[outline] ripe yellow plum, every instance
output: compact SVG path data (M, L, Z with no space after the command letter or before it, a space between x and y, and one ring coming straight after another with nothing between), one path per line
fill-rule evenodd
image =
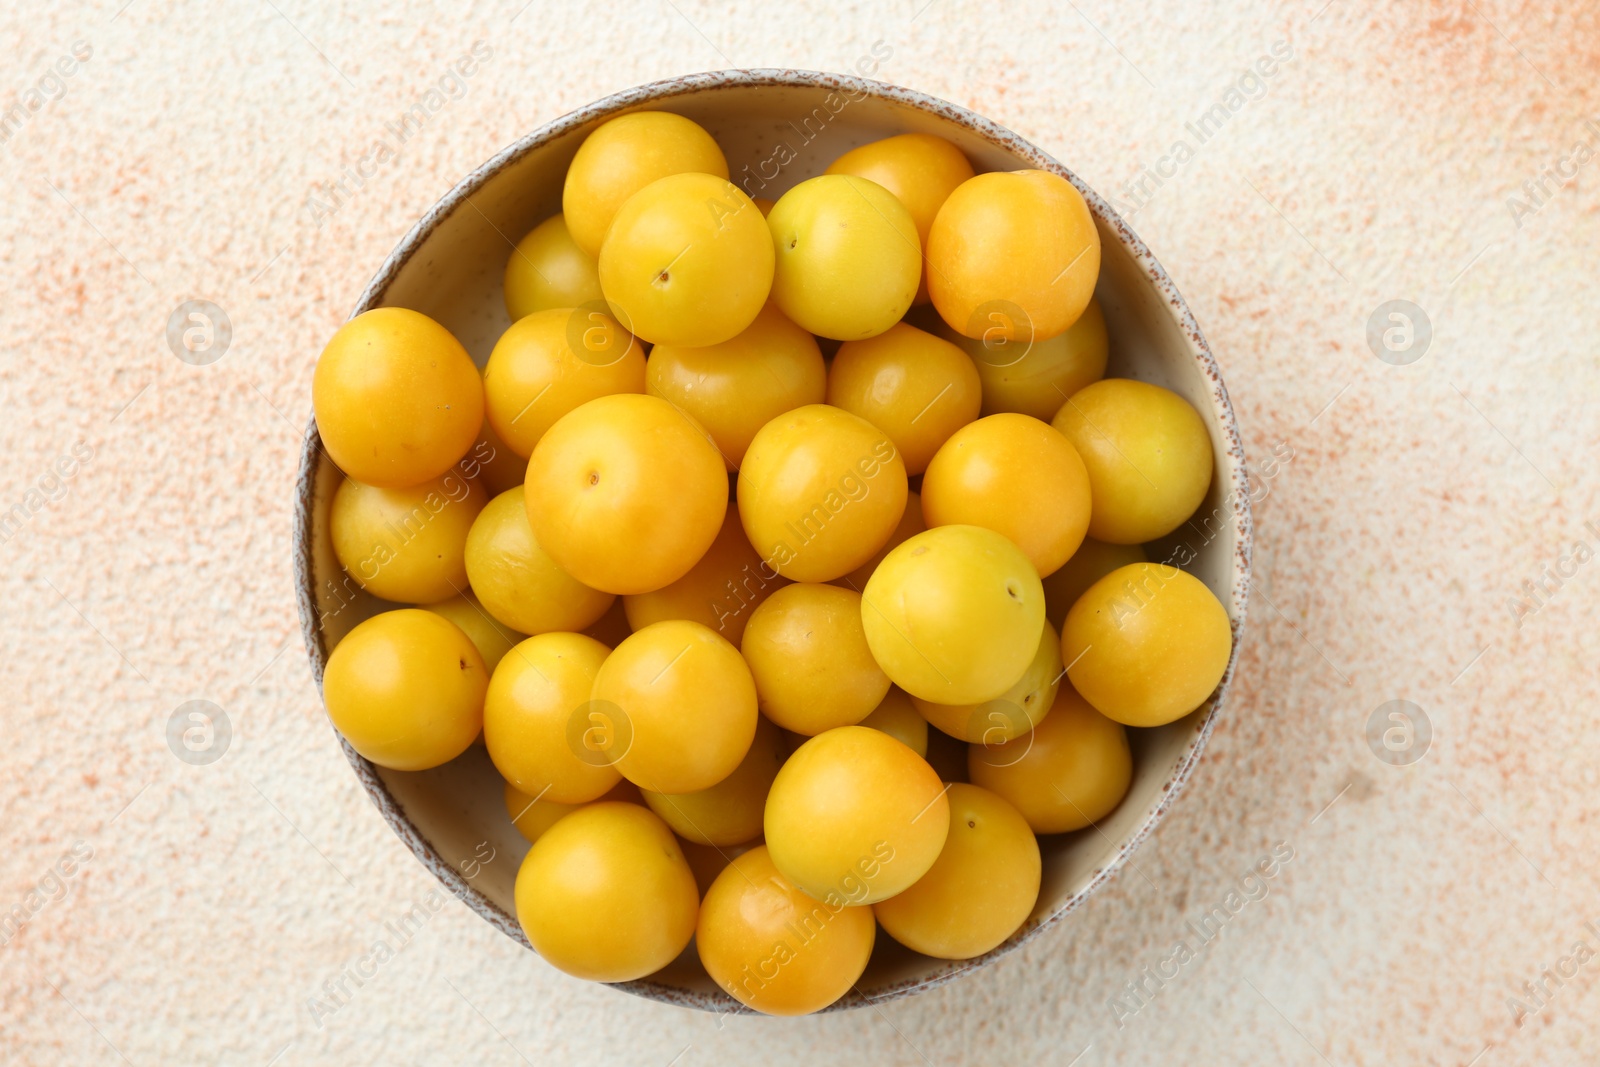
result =
M957 525L934 528L912 537L888 554L869 580L862 596L862 618L869 649L891 680L913 696L939 704L979 704L1005 694L1034 659L1045 613L1042 585L1031 563L1014 544L996 532L975 526Z
M515 322L497 341L484 371L484 387L489 425L515 454L526 459L545 432L561 417L590 400L615 393L644 393L646 363L641 344L608 314L591 306L587 308L556 308L531 313Z
M401 609L380 614L357 625L333 648L324 671L323 694L330 720L356 751L373 763L389 769L410 771L430 769L453 759L469 748L482 726L485 691L489 680L482 658L466 634L443 617L419 609Z
M561 567L583 584L615 594L637 594L659 589L683 577L707 551L722 525L728 505L724 462L704 430L686 413L656 396L615 394L590 401L564 416L541 438L530 459L524 490L529 520L538 542Z
M1023 550L1040 575L1046 577L1062 565L1079 547L1091 520L1091 487L1085 464L1070 441L1049 424L1027 415L1004 413L986 417L957 429L928 465L920 496L928 527L961 524L980 526L1002 534Z
M671 620L650 625L629 636L608 656L596 677L591 696L594 706L615 718L617 734L610 750L622 775L643 789L661 793L685 794L707 789L729 777L744 759L754 739L758 717L755 684L737 649L706 627L693 621Z
M1053 626L1046 620L1033 659L1020 677L1004 694L980 704L947 705L911 698L916 710L928 723L949 736L967 742L992 744L1010 740L1034 728L1052 707L1063 673L1059 636Z
M902 457L909 475L922 474L937 451L954 433L978 417L982 399L979 375L970 358L952 343L901 321L874 337L842 344L828 372L827 403L862 417L887 434Z
M931 767L911 749L884 732L860 726L845 726L817 735L796 750L780 770L769 792L764 822L766 843L777 869L799 889L817 899L856 904L874 903L903 891L929 870L943 846L948 830L949 807L941 781Z
M859 725L879 730L900 741L921 756L926 757L928 750L928 721L919 713L908 694L898 688L892 687L874 711L861 721Z
M526 468L526 458L515 454L496 433L486 417L476 441L466 457L458 466L468 477L479 481L491 497L522 484Z
M1161 564L1136 562L1112 572L1092 585L1068 612L1062 634L1062 655L1075 690L1101 713L1125 725L1151 727L1173 721L1195 710L1212 694L1225 672L1232 652L1232 632L1226 609L1203 582L1182 570Z
M469 591L448 599L420 606L454 623L467 635L479 652L491 677L504 655L528 635L513 631L498 623L489 615L475 596Z
M369 310L345 323L328 343L317 362L312 385L314 411L321 440L330 457L351 479L380 488L406 488L445 474L473 445L483 420L484 399L481 379L471 358L450 331L426 316L406 308L388 307Z
M690 571L673 583L650 592L622 597L629 627L635 631L654 623L671 619L683 619L704 624L737 647L754 612L774 591L790 583L764 562L746 537L736 509L729 508L717 537Z
M480 485L455 470L406 489L382 489L346 479L335 492L329 518L331 539L338 562L361 586L380 598L400 602L432 602L447 598L466 588L465 546L469 531L489 498Z
M759 838L754 841L732 846L717 846L703 845L680 839L680 846L693 873L703 901L704 896L720 874L733 860L761 845Z
M962 152L947 140L928 134L911 133L894 136L857 147L836 159L825 171L829 174L849 174L875 182L896 196L905 206L913 219L922 248L926 249L933 220L952 191L974 176L973 168ZM916 303L925 303L928 298L925 277L919 286Z
M771 286L772 297L788 317L814 334L843 341L874 337L900 320L915 298L922 271L921 246L913 217L896 196L874 181L842 174L826 174L798 184L779 199L766 220L776 252L776 264Z
M632 196L617 213L598 255L599 277L607 301L623 325L652 344L695 346L721 344L747 329L763 307L773 286L774 250L761 212L739 188L719 176L684 172L657 180Z
M1168 534L1190 517L1204 498L1213 474L1213 454L1207 429L1196 410L1178 394L1143 381L1104 379L1083 389L1064 402L1052 423L1075 445L1087 469L1094 502L1088 533L1098 540L1120 544L1144 543Z
M1039 845L1025 818L1001 796L975 785L956 783L949 788L949 829L945 846L929 871L908 889L873 906L874 915L893 939L918 952L941 959L972 959L998 946L1020 927L1032 911L1040 890L1042 866Z
M1065 179L1046 170L982 173L963 183L947 197L931 227L927 247L929 292L934 305L951 328L974 339L995 331L1009 341L1051 338L1067 330L1082 315L1092 296L1100 268L1101 244L1093 216L1079 191Z
M903 460L886 434L861 418L828 405L811 405L787 412L766 424L754 437L738 476L737 507L750 542L775 571L796 581L827 582L849 573L872 558L901 522L909 487Z
M616 598L604 614L598 620L579 631L607 646L613 648L632 633L621 598Z
M691 120L670 113L645 111L627 114L607 121L585 138L568 170L563 191L563 215L574 243L591 257L597 257L616 213L631 196L658 179L678 173L698 172L726 179L729 173L724 155L710 134Z
M599 619L613 603L614 596L583 584L558 565L534 535L521 489L512 489L494 498L482 509L468 534L465 549L465 566L472 590L489 614L504 626L525 634L581 630Z
M784 412L824 401L827 388L827 370L815 337L788 320L774 304L768 304L743 332L720 344L692 347L657 344L649 356L645 389L692 414L712 437L730 470L738 470L752 439L762 426Z
M693 875L671 831L654 813L636 804L608 802L589 805L560 819L533 844L519 869L514 892L518 920L535 951L554 967L578 977L605 982L633 981L661 969L683 951L694 934L699 908L699 896Z
M1104 376L1109 354L1109 340L1104 316L1097 299L1092 299L1082 315L1066 331L1048 339L1025 337L1008 341L1001 329L987 329L981 338L968 338L942 323L941 335L962 347L972 359L982 384L982 415L1016 411L1049 422L1066 399Z
M907 500L901 519L883 546L866 562L847 575L835 580L837 584L860 591L864 589L872 574L888 553L909 538L928 529L923 518L920 494L908 491Z
M1007 799L1022 815L1038 834L1062 833L1084 828L1108 816L1126 794L1131 780L1132 760L1125 727L1094 710L1070 685L1063 684L1049 714L1029 733L1003 743L968 746L968 771L972 782Z
M586 715L594 680L610 650L600 643L581 634L560 632L537 635L520 643L504 658L490 681L484 709L484 741L490 757L503 777L526 794L561 803L576 804L594 800L612 788L620 777L610 754L585 743L591 724Z
M670 794L642 791L644 801L681 837L693 843L712 846L731 846L749 842L761 835L763 811L770 787L784 758L782 738L777 728L763 717L759 721L749 750L734 771L719 782L703 790L686 794Z
M696 930L696 944L703 966L722 989L746 1006L770 1015L799 1015L820 1010L849 992L864 971L873 947L876 929L871 908L853 905L840 898L814 899L779 872L767 847L756 847L732 860L711 885L702 904Z
M1043 580L1048 620L1059 632L1067 613L1083 592L1105 575L1127 564L1148 561L1147 553L1143 545L1115 545L1085 537L1079 548L1067 562Z
M503 280L504 299L508 313L513 322L535 312L555 308L576 308L603 300L595 258L580 248L571 235L563 215L557 214L540 223L517 243L508 259Z
M805 735L815 735L831 728L859 723L882 702L889 689L889 679L873 658L863 631L860 593L826 584L800 583L779 588L755 610L743 635L741 651L755 681L761 712L781 727Z

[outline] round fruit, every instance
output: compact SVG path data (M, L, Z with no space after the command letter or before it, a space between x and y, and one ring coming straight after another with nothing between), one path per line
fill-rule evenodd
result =
M919 953L941 959L970 959L996 948L1021 926L1032 911L1039 894L1042 867L1038 842L1024 817L1003 798L978 786L959 783L949 786L949 830L944 848L930 870L906 891L873 905L875 917L895 940Z
M596 678L591 697L597 706L605 706L617 718L616 766L625 777L647 790L663 793L692 793L712 787L735 771L751 747L758 719L756 691L748 668L733 645L699 623L675 620L655 623L626 638L606 660Z
M746 534L757 551L779 573L796 581L826 582L847 574L873 557L901 521L908 490L904 463L887 435L864 420L840 409L818 404L795 409L768 422L754 437L738 476L737 505Z
M729 173L725 157L711 136L695 122L671 113L645 111L620 116L601 125L584 140L567 172L563 193L564 219L575 243L591 257L597 257L616 213L632 195L663 176L687 172L700 172L726 179Z
M503 789L503 803L508 816L519 833L530 843L534 842L563 817L578 809L581 805L561 804L544 798L531 796L518 789L511 782L505 782Z
M517 455L526 459L545 432L561 417L590 400L615 393L644 393L646 361L641 344L609 315L593 307L563 308L538 311L516 321L497 341L483 373L488 420L502 440Z
M712 437L730 470L737 470L755 433L772 418L797 407L823 402L827 387L827 370L815 338L785 318L775 305L767 304L744 332L721 344L696 347L657 345L649 356L645 391L671 402L694 416Z
M820 734L798 748L781 768L769 793L764 822L765 838L775 866L795 885L814 898L853 904L871 904L903 891L929 870L946 841L949 805L936 772L911 749L880 730L848 725Z
M923 482L921 496L925 520L930 527L960 524L980 526L1004 535L1023 550L1041 577L1053 573L1078 549L1091 520L1090 482L1084 463L1070 441L1049 424L1025 415L1009 413L988 416L957 430L932 459Z
M597 799L617 783L619 776L608 737L596 732L590 713L590 695L595 678L609 651L602 643L576 633L547 633L528 638L513 649L491 678L484 708L484 741L491 759L504 778L528 795L570 805Z
M971 359L955 345L901 321L875 337L842 344L828 372L827 403L860 416L887 434L901 455L909 475L921 474L937 451L953 433L977 418L981 403L981 384Z
M1125 379L1103 379L1076 393L1062 405L1052 424L1073 442L1087 469L1094 502L1088 533L1098 540L1120 544L1144 543L1168 534L1195 513L1210 486L1214 459L1206 427L1194 408L1178 394L1151 384Z
M937 704L912 697L913 706L927 722L949 736L968 742L992 744L1010 740L1034 728L1051 709L1063 672L1059 637L1053 626L1046 620L1033 659L1018 680L1002 695L980 704L950 705Z
M312 384L315 416L321 440L330 457L349 477L364 484L384 488L406 488L443 475L465 455L476 438L483 419L483 390L478 371L467 352L450 332L427 316L405 308L387 307L364 312L343 325L325 347L317 363Z
M1045 612L1042 585L1027 557L1004 536L976 526L944 526L913 536L887 555L868 582L863 594L862 618L869 648L892 681L915 697L941 704L978 704L1006 693L1034 658Z
M560 567L534 536L521 488L498 495L483 508L468 535L465 548L466 571L474 593L493 619L523 634L581 630L602 617L615 597L583 584Z
M430 602L447 598L467 587L464 553L468 533L488 498L481 485L453 471L406 489L384 489L345 479L335 492L329 518L331 541L340 565L367 591L386 600L401 602Z
M1231 626L1226 610L1206 585L1188 573L1163 564L1135 563L1115 570L1091 586L1068 612L1062 634L1062 653L1073 687L1101 713L1126 725L1152 727L1173 721L1197 709L1215 690L1227 668L1232 648Z
M581 808L582 804L563 804L550 800L547 795L541 798L528 795L507 781L503 790L503 802L508 816L519 833L531 844L563 817ZM620 801L642 804L642 797L637 787L625 780L620 780L601 797L599 801Z
M1007 340L998 329L978 339L967 338L946 326L947 337L965 350L975 364L983 388L982 415L1016 411L1049 422L1068 397L1104 376L1109 353L1107 328L1098 300L1092 299L1082 315L1066 331L1051 338Z
M928 283L931 299L942 317L954 330L977 340L994 331L1009 341L1045 340L1066 331L1081 316L1091 299L1100 268L1101 244L1093 217L1081 194L1070 182L1045 170L985 173L966 181L947 198L932 226L928 242Z
M912 133L887 138L858 147L837 158L826 170L826 174L849 174L875 182L894 194L908 210L914 222L922 248L926 249L933 220L950 193L974 175L973 168L962 152L948 141L932 135ZM928 299L925 277L917 290L916 303L925 303Z
M1113 545L1086 536L1079 548L1065 564L1043 580L1048 620L1058 631L1063 625L1067 613L1083 592L1101 578L1120 567L1133 563L1147 561L1148 557L1143 545Z
M654 591L622 597L629 633L657 622L678 619L702 623L737 647L753 611L775 590L790 583L765 564L747 540L735 509L730 508L711 547L681 579Z
M724 178L702 173L681 173L657 180L633 195L617 213L598 256L599 275L606 299L625 326L653 344L696 346L720 344L746 330L766 303L773 279L774 254L765 221L748 196Z
M866 967L876 937L872 909L837 900L819 901L805 894L778 871L766 847L756 847L732 860L711 885L701 906L695 937L699 956L708 974L730 995L748 1007L772 1015L799 1015L820 1010L850 991Z
M779 588L755 610L743 635L741 650L753 676L762 713L783 728L813 736L831 728L858 723L882 702L889 689L889 679L873 659L863 631L860 593L824 584L801 583Z
M879 730L900 741L925 758L928 750L928 722L917 710L908 694L897 688L891 688L883 700L859 725Z
M773 298L788 317L815 335L841 340L856 340L880 334L902 318L916 295L922 271L921 246L912 216L894 195L877 183L853 176L828 174L800 183L781 197L766 220L777 255L771 290Z
M683 578L652 592L628 595L622 599L630 628L636 631L661 620L684 619L705 625L736 646L741 643L745 629L756 608L778 589L789 583L763 562L746 537L736 509L730 508L712 545Z
M764 805L771 785L783 760L782 739L778 729L765 719L760 719L748 752L732 773L710 788L687 794L665 794L643 790L643 799L680 837L698 844L716 846L732 846L753 840L761 834Z
M436 614L416 609L400 609L379 614L357 625L337 644L328 658L323 679L324 700L332 723L359 754L381 767L405 771L424 770L446 763L467 750L481 730L488 675L477 649L459 628Z
M923 518L920 496L915 492L908 492L907 501L901 519L888 539L872 558L850 573L835 581L858 592L864 589L872 574L888 553L911 537L922 532L927 528Z
M1127 792L1131 779L1132 761L1125 728L1096 711L1068 685L1062 685L1050 713L1028 734L998 745L970 745L967 758L971 782L1006 798L1022 815L1035 833L1052 834L1082 829L1109 815Z
M497 666L506 653L528 635L509 630L494 620L470 591L451 598L420 606L454 623L468 636L483 658L487 672L492 677Z
M584 584L616 594L635 594L659 589L683 577L708 549L721 527L729 503L724 463L707 434L690 416L657 397L619 393L593 400L563 417L541 439L531 457L524 487L528 514L535 536L560 566Z
M680 954L694 935L700 899L693 876L672 833L653 812L634 804L608 802L589 805L562 818L532 845L519 870L513 891L518 919L533 949L558 969L578 977L605 982L631 981L658 971Z
M506 308L513 322L533 313L554 308L574 308L604 300L594 258L579 247L570 234L563 215L557 214L539 224L516 244L505 268L503 287Z

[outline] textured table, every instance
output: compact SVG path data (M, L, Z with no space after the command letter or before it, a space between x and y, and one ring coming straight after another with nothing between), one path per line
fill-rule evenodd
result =
M1596 262L1600 244L1600 14L1578 2L1116 4L1108 2L721 5L697 0L595 5L229 3L108 0L5 8L0 93L0 443L4 847L0 855L0 1052L13 1063L980 1063L1588 1064L1600 1045L1600 821L1597 817L1600 509ZM1280 456L1257 504L1256 590L1227 712L1182 802L1114 882L1050 934L986 970L916 999L812 1020L715 1019L636 1000L559 975L446 897L380 821L338 752L310 680L289 590L291 484L315 356L389 248L452 182L525 131L614 89L691 70L764 65L846 70L877 50L881 77L979 110L1032 139L1117 201L1184 290L1222 363L1252 458ZM225 708L232 734L213 764L176 760L167 723L191 699ZM215 302L232 325L205 366L175 359L166 323L191 298ZM343 977L410 912L414 929L370 979ZM470 78L449 73L477 42L480 61ZM399 117L420 102L428 121L402 131ZM1247 877L1277 850L1274 877Z

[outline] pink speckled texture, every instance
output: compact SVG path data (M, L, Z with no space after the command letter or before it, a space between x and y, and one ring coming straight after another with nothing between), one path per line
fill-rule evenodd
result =
M1600 356L1598 157L1517 222L1507 200L1600 135L1600 13L1570 2L1186 4L1045 3L728 6L689 0L633 5L216 5L117 0L0 11L0 115L82 40L93 53L0 147L2 510L39 505L1 544L7 656L0 910L31 913L0 951L0 1054L14 1063L980 1063L1591 1064L1600 1045L1600 956L1576 963L1575 942L1600 952L1600 734L1591 727L1600 697L1600 564L1561 562L1576 540L1600 552ZM893 51L878 75L991 116L1055 155L1123 209L1183 290L1221 362L1252 458L1292 449L1256 507L1255 589L1229 705L1185 796L1117 878L1059 926L995 965L909 1001L810 1020L719 1018L646 1002L560 976L451 899L428 911L436 884L372 810L328 730L299 641L290 568L292 485L315 355L399 237L459 177L538 124L623 86L725 65L849 69L880 40ZM494 55L398 154L319 222L306 206L481 38ZM1295 56L1141 207L1129 186L1276 40ZM1144 975L1280 841L1295 855L1211 945L1159 987ZM227 355L208 367L180 363L163 337L172 308L190 297L217 302L234 326ZM164 737L169 715L191 698L225 707L235 734L223 759L204 767L175 760ZM1432 318L1432 346L1408 367L1378 361L1366 343L1367 317L1388 299L1415 300ZM1424 707L1434 738L1421 762L1396 768L1375 759L1365 734L1372 710L1394 698ZM316 1017L308 1004L416 904L427 921L333 1016ZM1507 601L1558 564L1573 573L1519 618ZM1119 1020L1107 1001L1142 978L1154 996ZM1522 989L1568 958L1539 1000Z

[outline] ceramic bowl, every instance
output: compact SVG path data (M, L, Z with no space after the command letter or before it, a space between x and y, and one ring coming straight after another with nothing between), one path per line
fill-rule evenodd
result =
M726 152L733 178L753 194L774 198L855 146L902 132L927 132L953 141L981 171L1039 168L1058 173L1078 186L1095 215L1104 245L1098 292L1112 338L1109 374L1149 381L1176 391L1195 405L1208 427L1215 460L1215 479L1195 521L1179 533L1194 553L1184 566L1208 585L1230 612L1236 644L1250 586L1250 525L1245 456L1219 369L1178 289L1146 246L1097 194L1052 157L1007 129L955 105L865 78L789 70L745 70L686 76L620 92L551 122L521 139L466 177L425 214L382 264L354 310L401 305L427 314L451 329L481 366L509 322L502 298L501 275L513 242L560 208L564 172L586 134L611 117L636 109L663 109L687 116L711 131ZM1042 890L1031 916L1007 942L980 958L954 963L917 955L882 936L856 991L834 1005L835 1010L910 995L986 965L1062 921L1119 869L1175 802L1215 723L1234 668L1232 659L1221 684L1203 708L1159 729L1129 731L1136 764L1130 791L1119 807L1095 828L1044 838ZM417 773L388 771L365 760L339 738L360 782L390 826L440 882L507 936L528 945L515 917L512 886L527 846L503 811L500 780L481 745L440 769ZM307 433L296 491L295 572L304 639L319 687L329 651L357 622L393 606L350 591L330 549L328 506L342 475L322 451L314 419ZM618 988L652 999L710 1011L741 1010L700 968L692 947L662 972Z

